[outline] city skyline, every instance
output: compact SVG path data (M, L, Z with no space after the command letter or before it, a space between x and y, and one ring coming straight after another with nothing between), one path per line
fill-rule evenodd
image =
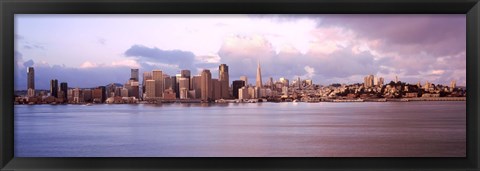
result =
M76 87L91 87L113 83L123 83L131 68L138 68L141 73L158 69L169 74L180 73L181 70L190 70L192 75L199 75L203 69L209 69L215 78L222 62L230 66L229 84L243 75L252 80L256 80L257 62L262 64L262 77L278 79L282 77L292 80L297 78L314 80L315 84L327 85L333 83L363 83L365 75L384 76L386 84L397 75L406 82L413 83L426 81L447 85L454 79L460 87L465 85L465 15L234 15L216 16L204 15L198 16L182 15L16 15L15 58L16 64L15 89L21 90L28 86L25 71L30 66L36 67L35 76L39 80L35 85L37 89L48 89L49 80L54 78ZM136 28L118 26L131 22ZM90 29L79 29L81 25ZM377 31L371 32L374 27Z

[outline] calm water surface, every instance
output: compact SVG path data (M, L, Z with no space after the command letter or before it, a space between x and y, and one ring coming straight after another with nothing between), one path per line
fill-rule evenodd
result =
M15 105L15 157L22 157L188 157L197 156L201 157L210 156L222 157L226 156L291 157L318 156L323 157L408 157L437 156L464 157L466 153L466 102L388 102L368 103L266 103L244 104L174 104L152 105L148 104L130 105L109 105L105 104L88 106L76 105Z

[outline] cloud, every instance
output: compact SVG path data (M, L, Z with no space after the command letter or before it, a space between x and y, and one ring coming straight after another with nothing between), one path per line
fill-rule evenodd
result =
M102 45L106 45L106 39L104 38L97 38L97 42Z
M80 68L90 68L97 67L97 64L93 63L89 61L87 61L83 63L80 65Z
M152 47L152 48L141 45L134 45L124 52L125 56L130 57L135 57L141 60L153 62L157 62L169 64L176 64L180 66L182 68L193 68L193 63L195 59L195 55L191 52L189 51L175 50L163 50L156 47Z

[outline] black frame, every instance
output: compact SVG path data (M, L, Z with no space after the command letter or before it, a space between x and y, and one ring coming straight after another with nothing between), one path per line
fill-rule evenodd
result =
M184 170L193 169L224 170L257 170L261 169L270 170L281 170L286 169L299 170L322 169L340 169L344 170L361 169L409 169L479 170L480 133L478 104L480 96L479 76L480 22L480 0L296 0L160 0L72 0L68 1L54 0L5 0L0 2L0 35L1 39L0 77L0 169L11 170L25 170L30 169L47 170L109 169L113 170L126 169ZM362 13L377 14L466 14L467 27L467 85L468 89L467 100L467 158L461 158L345 158L18 158L14 158L13 113L13 102L14 44L14 14L82 14L86 13L99 14L174 14L225 14L229 13L244 14L323 14L327 13L336 14L358 14Z

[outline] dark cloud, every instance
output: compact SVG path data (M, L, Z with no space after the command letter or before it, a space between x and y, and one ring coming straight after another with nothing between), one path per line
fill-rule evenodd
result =
M175 64L179 65L180 68L193 68L193 63L195 59L195 55L192 52L179 50L163 50L156 47L151 48L141 45L134 45L128 49L125 53L126 56L131 57L137 57L141 60L149 61L154 62L158 62L168 64Z

